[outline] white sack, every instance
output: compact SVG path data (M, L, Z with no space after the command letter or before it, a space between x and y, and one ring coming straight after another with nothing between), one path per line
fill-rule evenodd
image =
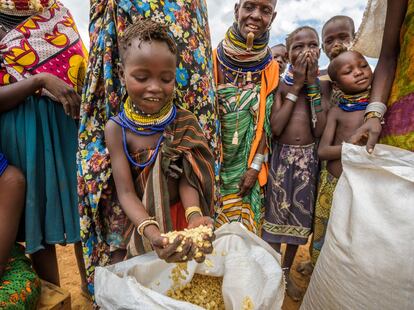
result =
M305 310L355 309L390 310L398 309L403 310L414 309L414 153L385 145L377 145L373 155L369 155L364 148L344 143L342 155L343 173L338 182L334 195L334 199L324 244L315 268L301 308Z
M284 286L283 275L280 263L280 255L276 252L265 242L238 223L232 223L223 226L215 232L217 238L213 243L215 250L215 255L208 255L208 259L213 263L213 267L207 267L204 263L198 264L193 261L188 263L189 274L183 283L189 283L195 273L213 276L223 276L223 286L222 290L226 309L242 310L243 301L247 296L251 299L256 309L281 309L284 296ZM97 268L95 272L95 295L97 304L103 309L128 309L153 310L157 309L170 310L190 310L203 309L189 303L177 301L164 295L173 283L169 277L176 264L168 264L159 258L152 252L114 265L103 268Z

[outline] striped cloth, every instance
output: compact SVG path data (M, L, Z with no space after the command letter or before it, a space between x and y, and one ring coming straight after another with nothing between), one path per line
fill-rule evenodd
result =
M8 162L5 156L3 155L5 154L0 153L0 176L2 175L8 166Z
M260 98L260 85L256 85L254 88L242 90L231 84L223 84L218 87L218 91L220 114L220 120L222 125L223 159L221 173L222 185L220 189L223 200L223 207L217 212L216 219L216 226L219 227L225 223L237 221L243 224L251 231L255 233L260 232L260 227L263 215L263 206L264 200L263 189L257 181L249 194L242 197L238 196L240 180L248 168L248 161L250 152L256 131ZM267 96L266 107L266 115L264 127L266 135L270 137L270 126L269 119L270 111L273 101L273 95ZM237 129L238 135L238 144L233 144L233 138Z
M168 178L172 178L176 179L184 175L188 181L199 193L200 206L204 215L213 216L214 210L214 158L203 132L200 127L196 118L191 112L181 109L177 109L176 120L163 132L166 138L158 155L156 162L152 165L148 166L141 171L135 181L136 191L146 208L150 216L154 216L159 224L161 232L166 232L174 230L170 202L168 183ZM126 238L131 239L128 246L128 256L135 256L152 250L146 239L141 238L133 225L130 223L126 230Z

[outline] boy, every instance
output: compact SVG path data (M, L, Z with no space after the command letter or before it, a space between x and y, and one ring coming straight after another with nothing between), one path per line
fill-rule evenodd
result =
M263 239L280 252L281 243L287 243L283 264L287 281L287 294L297 301L301 298L301 292L289 276L289 273L299 245L306 244L308 238L311 233L318 166L316 139L321 136L326 122L325 108L328 104L318 79L318 61L320 54L318 33L313 28L305 26L295 30L285 39L291 65L290 70L281 84L276 94L276 101L272 108L271 123L273 136L277 142L273 147L271 167L269 174L266 200L265 219L263 226Z
M364 117L365 109L369 102L369 90L373 75L370 67L366 60L360 53L353 51L348 51L343 47L338 56L332 60L328 68L328 73L333 83L339 91L337 98L337 103L329 110L326 127L323 133L318 150L318 154L321 160L327 160L326 169L321 170L320 182L315 210L314 237L312 253L312 264L315 265L323 245L332 203L333 193L339 178L342 172L341 157L342 142L347 141L363 123ZM335 52L331 55L335 56Z
M281 43L271 47L271 50L273 58L273 59L277 61L279 65L279 73L282 77L284 73L288 62L288 53L285 45Z

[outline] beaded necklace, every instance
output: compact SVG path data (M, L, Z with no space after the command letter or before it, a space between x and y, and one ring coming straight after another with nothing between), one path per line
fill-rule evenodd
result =
M233 84L240 78L242 78L242 83L238 83L244 85L252 82L254 74L256 76L262 73L272 61L272 55L268 46L269 36L269 31L265 32L261 38L251 38L252 41L243 37L239 31L237 23L234 23L228 30L225 36L225 39L220 42L217 49L217 58L219 62L221 71L222 71L227 81Z
M370 89L367 90L361 93L354 95L347 95L342 92L340 92L337 96L338 103L338 107L342 109L343 111L348 112L360 111L365 110L367 106L369 103L370 93Z
M150 165L155 161L161 145L164 139L164 135L161 134L157 142L155 150L148 161L141 163L137 163L131 156L127 148L126 129L139 136L149 136L164 132L167 126L171 124L175 120L176 114L176 107L173 103L172 98L157 114L143 114L136 110L129 97L124 104L123 109L118 115L118 119L111 117L110 119L122 127L123 143L123 148L129 162L133 165L140 168L144 168Z

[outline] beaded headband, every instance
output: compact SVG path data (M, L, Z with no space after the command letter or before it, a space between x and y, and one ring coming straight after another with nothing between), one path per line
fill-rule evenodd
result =
M0 0L0 13L17 16L30 16L41 12L52 5L56 0Z

